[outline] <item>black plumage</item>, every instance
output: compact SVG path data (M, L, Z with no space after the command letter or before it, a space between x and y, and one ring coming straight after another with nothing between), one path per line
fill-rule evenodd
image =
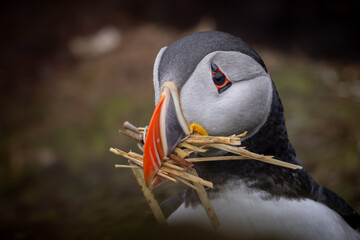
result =
M198 63L208 54L215 51L237 51L245 54L251 57L256 61L267 71L264 63L260 56L248 45L239 38L236 37L227 33L215 31L208 31L204 32L200 32L183 38L173 43L172 45L165 49L160 62L158 71L159 73L159 82L160 86L166 81L170 79L176 82L180 90L183 85L193 72Z

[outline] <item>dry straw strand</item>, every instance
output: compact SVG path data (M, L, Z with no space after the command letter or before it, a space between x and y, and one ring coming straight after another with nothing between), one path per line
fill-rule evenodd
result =
M157 175L175 183L181 182L192 188L197 192L212 225L216 230L220 224L204 186L213 188L213 183L199 177L195 169L192 168L196 162L238 160L246 160L250 159L264 162L275 165L293 169L302 169L302 166L297 165L281 161L270 156L266 156L248 151L243 147L239 147L241 144L241 137L246 136L247 132L229 137L219 136L207 136L194 133L180 143L178 145L170 155L163 160L163 164L157 172ZM127 168L132 170L143 193L145 198L158 222L164 224L166 221L163 213L152 191L146 186L143 175L143 155L131 151L127 153L117 148L110 148L110 152L123 157L129 160L129 165L116 164L115 167L120 168ZM119 132L138 141L138 147L143 152L143 140L146 134L147 127L137 127L126 121L124 125L125 130L119 130ZM189 157L193 152L202 153L208 152L209 148L219 149L237 155L229 156L201 157Z
M146 200L156 219L160 224L167 224L166 219L161 209L159 204L151 190L147 187L145 181L144 182L143 170L139 168L132 168L133 173L141 189ZM129 162L130 166L134 163Z

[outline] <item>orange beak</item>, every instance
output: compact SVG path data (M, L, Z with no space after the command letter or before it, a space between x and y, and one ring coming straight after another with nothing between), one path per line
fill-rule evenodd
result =
M167 81L161 86L162 93L160 99L154 110L147 132L144 145L143 166L145 182L150 189L154 188L166 180L156 174L163 162L164 158L171 154L177 144L190 134L187 123L182 113L180 105L180 101L177 87L176 87L175 83Z

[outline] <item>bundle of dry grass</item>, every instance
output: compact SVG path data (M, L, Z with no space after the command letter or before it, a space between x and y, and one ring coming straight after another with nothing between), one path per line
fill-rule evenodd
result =
M243 147L239 147L241 144L241 137L246 136L246 132L228 137L218 136L208 136L200 135L196 131L177 145L172 154L165 158L160 168L156 174L175 183L181 182L196 190L214 228L216 229L220 224L205 190L203 186L213 188L213 183L199 177L193 167L195 162L214 161L239 160L251 159L265 162L271 164L294 169L301 169L301 166L285 162L275 159L271 156L266 156L248 151ZM131 168L143 192L145 197L159 223L165 223L165 218L151 190L147 188L142 174L143 160L143 155L131 151L125 152L116 148L110 148L110 151L127 159L130 164L124 165L117 164L116 167L123 168ZM147 128L138 128L125 121L124 126L125 130L118 130L123 134L138 141L138 148L142 151ZM232 156L202 157L191 157L193 153L206 153L210 148L213 148L236 154Z

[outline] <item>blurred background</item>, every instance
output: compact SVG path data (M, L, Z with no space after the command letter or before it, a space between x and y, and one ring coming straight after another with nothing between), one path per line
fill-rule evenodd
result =
M289 136L301 161L317 182L335 191L360 212L360 29L359 1L206 1L127 0L77 1L30 1L15 0L1 2L0 15L0 157L0 238L5 239L117 239L144 226L143 219L149 209L130 170L114 169L114 164L126 161L108 151L111 146L126 150L137 149L134 142L117 133L126 119L141 127L147 124L154 108L152 80L152 65L159 49L186 35L202 30L221 30L237 35L250 44L262 57L277 87L285 108ZM170 184L156 190L157 196L161 201L179 189Z

